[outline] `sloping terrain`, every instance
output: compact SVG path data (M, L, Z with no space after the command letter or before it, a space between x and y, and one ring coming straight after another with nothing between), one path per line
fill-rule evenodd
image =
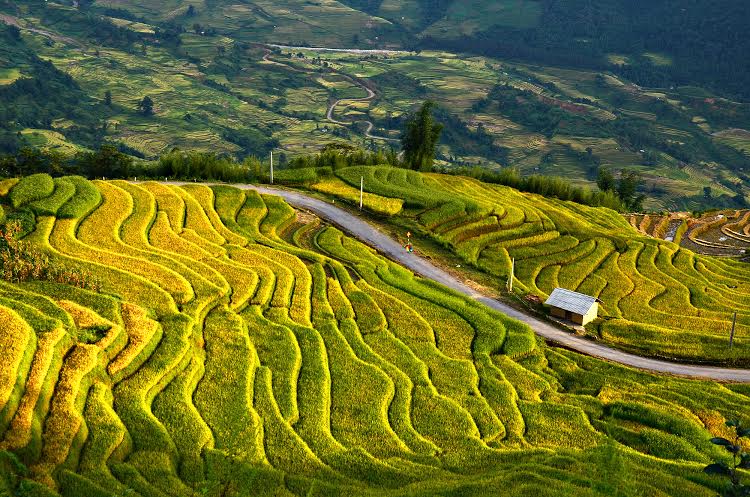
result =
M403 199L406 209L402 217L425 234L448 247L464 261L504 282L510 274L511 262L515 258L516 291L523 295L532 294L545 299L555 287L563 287L597 297L602 300L601 319L588 330L598 338L635 353L699 361L724 362L730 360L748 361L748 334L750 330L750 312L747 308L750 277L747 264L736 259L704 256L671 242L637 234L629 222L613 211L521 193L508 187L488 184L464 177L420 173L387 167L356 167L337 170L338 177L356 187L363 176L366 191L386 197ZM746 215L735 214L732 218L722 215L714 225L738 244L745 240ZM707 232L708 223L692 226L684 244L701 242L701 231ZM728 347L733 315L738 312L734 349ZM680 223L673 234L678 239L688 226ZM733 255L741 255L739 247Z
M428 98L438 103L436 119L446 125L437 156L439 167L516 168L524 174L560 175L578 183L593 187L599 166L617 173L625 167L640 172L649 210L693 210L709 207L746 208L749 159L742 137L750 127L750 106L721 92L663 81L641 81L626 54L606 53L600 58L623 64L580 65L522 59L499 60L493 57L436 51L407 52L416 45L387 33L408 22L409 3L361 2L348 6L335 2L168 2L157 8L143 1L82 2L77 10L67 2L23 2L0 1L0 18L19 30L6 30L0 63L0 97L4 103L0 123L0 151L13 152L24 146L50 148L68 154L109 143L141 159L153 160L175 148L225 154L239 161L252 156L264 158L275 148L280 161L312 152L334 141L371 149L396 147L406 116ZM479 7L439 1L430 11L441 17L443 6L449 17L429 22L474 25ZM298 47L278 48L264 43L303 44L349 48L402 48L393 52L319 51ZM497 2L497 18L519 11L513 2ZM138 106L146 96L153 100L153 113L144 113ZM51 62L40 79L33 75L42 60ZM671 58L654 50L650 58L664 65ZM429 29L421 19L413 30ZM47 94L61 94L56 100L42 97ZM531 21L507 19L509 24Z
M0 283L3 355L0 379L0 448L0 489L69 496L300 495L485 495L500 488L518 495L714 495L720 483L701 473L702 466L722 453L708 438L725 433L724 420L742 415L750 405L745 387L655 377L538 344L529 329L428 281L420 279L315 218L296 212L278 198L226 187L186 186L65 179L76 187L31 194L30 186L48 182L41 176L1 184L5 206L12 219L25 209L36 213L25 240L46 252L57 265L85 270L98 279L99 293L50 282Z

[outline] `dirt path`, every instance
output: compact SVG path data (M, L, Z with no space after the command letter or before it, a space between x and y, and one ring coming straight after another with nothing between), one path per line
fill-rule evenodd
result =
M279 195L294 207L306 209L331 222L393 260L404 265L416 274L444 285L512 318L527 323L539 336L580 353L640 369L654 372L707 380L750 383L750 370L680 364L667 361L643 357L618 350L566 332L539 318L529 315L485 295L472 288L462 281L424 259L404 251L402 246L390 237L356 216L327 202L311 197L300 192L272 187L248 185L233 185L241 189L255 190L261 193Z
M330 69L330 73L338 75L345 78L353 84L361 88L366 91L367 96L362 98L355 98L339 99L332 103L327 109L326 118L331 123L344 126L351 126L355 121L349 122L337 120L334 115L337 107L345 102L351 103L364 102L371 102L376 96L375 91L365 84L350 75ZM368 125L365 134L366 138L390 142L398 142L401 141L397 139L371 134L375 127L374 123L368 120L362 120ZM306 71L296 68L290 65L278 62L270 58L272 52L268 49L263 57L263 62L285 68L293 72L306 73ZM289 49L301 49L305 47L292 47L277 45L265 45L269 47ZM359 51L353 53L401 53L393 51ZM351 52L351 50L345 49L315 49L318 50L340 52Z
M49 32L41 29L25 27L18 18L4 14L0 14L0 21L8 25L12 25L24 30L38 34L60 43L73 45L77 47L81 47L80 43L71 38Z

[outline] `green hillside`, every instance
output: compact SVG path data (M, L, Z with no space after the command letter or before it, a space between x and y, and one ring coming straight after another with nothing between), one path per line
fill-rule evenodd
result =
M397 3L384 0L374 12L413 32L423 47L449 49L551 64L589 68L611 67L642 85L663 86L694 84L719 89L747 101L750 75L746 66L735 64L748 50L748 42L741 36L750 21L750 16L743 1L729 0L720 3L698 0L687 4L677 0L604 0L596 2L585 0L470 0L417 0ZM349 1L353 6L361 2Z
M241 161L250 156L265 158L275 148L280 161L313 152L334 141L372 149L396 147L407 114L428 98L438 103L437 117L445 126L438 159L440 167L476 166L494 170L511 165L526 175L538 173L561 176L592 187L599 166L618 172L627 167L643 175L648 210L690 210L714 207L746 207L749 157L742 138L750 127L750 106L730 92L707 81L647 79L638 68L642 61L625 49L585 55L602 62L588 64L485 49L486 56L450 52L445 49L468 50L443 37L434 43L436 33L460 33L476 47L485 46L474 38L508 39L492 30L510 26L533 30L534 19L550 15L545 2L495 2L489 5L443 2L287 2L172 1L158 6L137 0L80 3L77 9L68 2L0 1L0 16L21 29L6 29L0 62L0 152L14 152L25 146L53 148L69 155L107 142L136 157L150 161L176 148L225 154ZM335 52L269 46L264 43L369 49L437 48L418 52ZM695 66L652 46L642 57L659 67ZM138 108L145 96L153 100L153 114L145 115Z
M0 489L9 494L56 496L160 496L486 495L500 490L518 495L715 495L722 482L701 472L703 466L724 453L708 439L728 434L725 419L745 416L750 403L744 387L659 377L619 367L541 344L527 327L410 273L317 219L298 213L278 198L222 186L87 181L77 178L52 179L43 175L0 184L4 206L12 219L27 219L24 253L43 251L57 268L86 277L63 285L44 274L0 282L0 319L3 323L0 386Z

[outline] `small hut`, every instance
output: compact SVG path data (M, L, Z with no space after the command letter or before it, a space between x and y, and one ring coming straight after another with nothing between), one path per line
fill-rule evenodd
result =
M559 288L555 288L545 303L545 305L550 307L550 314L555 317L581 325L585 325L596 319L598 315L598 305L600 301L597 298L565 289Z

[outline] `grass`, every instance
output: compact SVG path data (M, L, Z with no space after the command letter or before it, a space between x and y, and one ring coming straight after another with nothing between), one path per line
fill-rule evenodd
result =
M78 180L80 188L64 205L77 205L78 217L42 216L27 239L62 264L88 268L105 282L101 295L47 282L0 285L1 321L13 327L0 330L5 362L0 377L0 449L15 453L52 495L106 495L134 491L140 495L245 495L249 487L255 495L485 495L501 486L513 493L611 495L613 488L626 488L630 494L714 495L721 484L700 472L701 465L718 455L708 439L721 435L724 419L745 416L750 402L743 387L654 376L546 346L525 326L413 274L318 220L303 219L280 199L226 187L175 187ZM557 279L594 287L585 274L650 279L662 274L659 285L740 283L737 302L746 303L742 288L750 281L740 264L695 256L671 244L640 240L623 243L615 234L629 225L617 215L530 197L504 189L466 182L464 199L446 186L460 179L367 169L368 177L399 192L415 191L409 209L388 219L424 220L460 247L485 216L495 216L491 229L510 232L526 225L560 232L554 239L524 237L530 244L502 248L503 238L481 239L476 264L488 263L487 251L506 250L515 254L519 270L527 260L545 268L572 261L555 272ZM675 285L674 304L645 282L655 320L672 304L697 321L720 314L722 301L709 292L690 299ZM617 320L644 333L657 324L628 317L628 287L617 290L608 284L599 292L606 303L619 294ZM518 270L519 285L547 287L533 273ZM601 333L628 335L614 325ZM446 208L423 192L452 204ZM94 342L86 330L100 330ZM587 241L581 232L597 233Z

